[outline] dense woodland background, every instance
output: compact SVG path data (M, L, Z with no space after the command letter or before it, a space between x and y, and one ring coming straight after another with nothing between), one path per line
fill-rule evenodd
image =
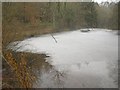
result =
M114 29L118 30L118 7L119 2L117 3L112 2L112 3L107 2L103 2L100 4L93 2L44 2L40 3L36 2L37 3L29 2L20 2L22 3L14 2L5 2L2 4L3 16L2 14L3 32L3 39L6 37L6 33L13 34L14 32L14 35L10 35L9 34L10 38L13 36L15 40L15 35L16 35L16 39L17 41L18 39L19 41L20 37L25 37L32 36L37 34L41 34L55 32L68 30L72 30L84 28L101 28ZM17 34L24 32L24 35L22 34L20 34L24 36L18 36ZM5 41L7 41L6 40L2 40ZM12 39L14 42L13 38Z
M76 2L72 3L68 2L54 2L32 3L11 3L5 2L7 3L3 3L3 24L8 24L12 23L14 24L17 22L25 25L28 24L34 26L41 26L41 28L46 27L50 27L57 30L70 29L76 29L89 27L108 28L113 29L117 29L118 19L118 3L111 2L113 3L105 2L100 4L92 2L79 2L81 3Z

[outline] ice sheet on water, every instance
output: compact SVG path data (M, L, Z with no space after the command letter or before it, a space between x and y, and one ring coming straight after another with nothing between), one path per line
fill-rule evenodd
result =
M50 62L56 69L64 71L64 70L69 72L67 78L68 78L65 82L64 86L67 87L89 87L87 88L94 87L105 87L103 88L109 87L107 88L118 87L112 82L114 81L109 75L110 68L107 68L108 64L107 62L117 62L118 58L118 36L106 31L109 31L106 29L91 29L94 30L89 32L90 33L83 33L79 31L81 30L72 31L58 34L54 34L54 36L57 41L57 44L51 36L50 34L39 36L41 37L37 37L26 39L18 43L16 46L12 47L13 50L17 49L17 51L31 52L34 53L45 53L50 55L51 57L52 62ZM90 82L92 79L93 83ZM49 58L47 60L49 63ZM118 73L113 73L116 74Z

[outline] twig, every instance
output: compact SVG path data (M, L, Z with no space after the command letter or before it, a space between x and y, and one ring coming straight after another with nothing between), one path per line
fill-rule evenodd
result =
M57 43L57 41L53 35L51 33L50 35L52 36L56 43Z

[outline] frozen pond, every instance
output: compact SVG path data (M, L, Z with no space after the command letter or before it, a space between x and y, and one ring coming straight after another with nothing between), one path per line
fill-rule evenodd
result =
M48 88L46 87L54 88L58 87L71 88L116 88L118 87L117 82L118 84L118 76L117 78L118 72L117 64L118 60L118 35L111 31L99 29L95 29L94 31L86 32L80 32L80 30L73 31L54 34L53 35L57 41L57 44L50 34L39 36L41 37L36 37L23 40L24 41L19 41L18 45L11 48L14 50L18 47L17 51L27 52L38 53L44 53L50 56L46 58L46 62L53 66L56 71L56 72L54 70L50 69L48 73L43 70L39 72L43 72L38 76L39 78L38 83L34 85L34 87L39 88ZM13 44L17 42L12 43Z

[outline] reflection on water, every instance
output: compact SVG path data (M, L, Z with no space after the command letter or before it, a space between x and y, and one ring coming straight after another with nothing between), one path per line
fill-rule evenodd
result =
M60 72L56 70L54 68L52 69L48 72L46 72L43 70L42 70L40 75L37 77L39 77L38 81L39 80L37 84L35 84L36 89L37 87L42 88L40 87L45 88L48 87L46 88L55 87L53 88L57 87L56 88L60 87L64 87L64 81L62 80L65 80L65 73L64 72Z
M116 87L116 85L112 84L115 82L111 83L107 83L110 82L112 82L112 79L111 79L107 76L108 72L108 70L103 70L106 69L106 62L102 61L104 62L92 62L88 64L87 62L74 64L62 65L53 66L47 70L45 68L41 68L41 70L37 72L41 72L38 74L37 75L38 79L37 83L34 84L34 87L37 88L47 88L45 87L50 88L62 88L66 87L71 88L87 88L85 87L93 88L97 87L98 88L109 86L110 87ZM99 68L96 68L97 67Z
M45 87L43 88L48 87L57 87L55 88L59 87L63 87L64 83L62 79L65 77L65 72L62 72L61 70L61 72L55 69L54 66L53 67L50 63L46 62L45 58L49 58L50 61L50 57L45 55L46 54L36 54L28 53L24 53L22 54L26 54L27 61L27 65L31 71L31 73L33 73L37 79L36 79L35 83L33 80L34 86L35 87L39 87L37 86L41 87Z
M37 79L37 80L34 85L34 87L39 87L37 86L45 88L46 87L55 87L56 85L56 89L58 87L63 87L63 83L62 78L64 78L65 73L64 72L60 72L55 69L54 66L53 66L49 63L44 60L46 59L41 59L46 57L43 53L43 57L38 57L40 56L36 57L31 56L33 57L29 56L31 57L27 59L30 60L29 65L27 65L31 67L29 68L33 71L31 72L34 73Z
M29 66L31 66L31 70L35 73L38 79L37 78L37 83L34 84L34 87L39 88L47 88L45 87L54 88L60 87L71 88L115 88L119 86L114 81L118 82L117 73L117 67L113 66L117 66L118 54L118 36L111 32L107 32L102 30L98 30L91 31L88 33L84 33L80 32L80 30L68 32L63 33L54 35L57 41L57 43L56 44L50 35L44 35L40 37L31 38L20 42L19 43L16 47L9 47L14 50L19 47L22 47L17 50L19 52L30 52L39 54L44 53L50 56L51 57L46 57L46 60L44 60L40 61L40 59L34 60L36 58L29 58L30 62ZM11 45L14 44L13 42ZM28 44L27 45L27 46L24 45Z

